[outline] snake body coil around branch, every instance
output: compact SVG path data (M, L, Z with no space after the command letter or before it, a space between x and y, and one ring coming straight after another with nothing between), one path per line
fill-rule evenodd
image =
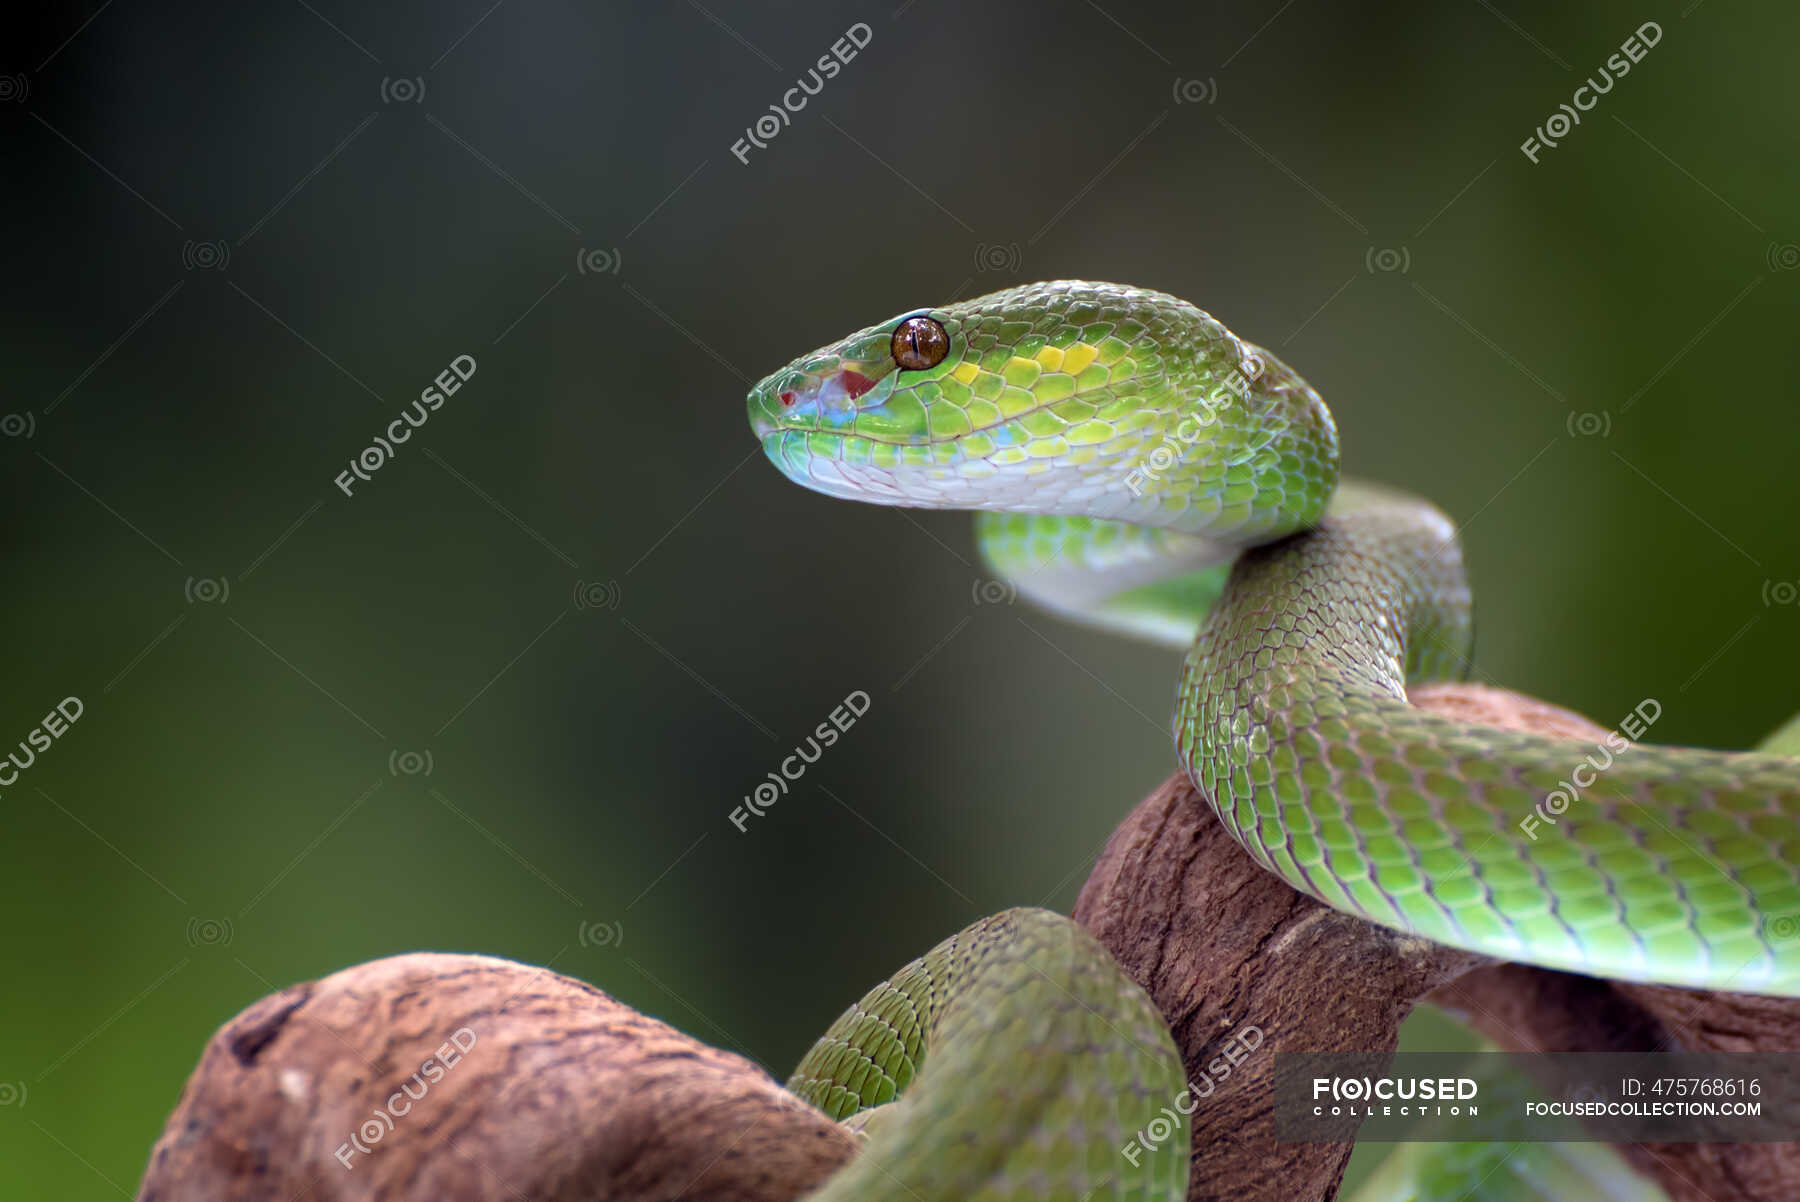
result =
M1339 478L1336 427L1320 396L1286 365L1181 299L1135 287L1059 280L898 315L803 357L758 383L747 398L750 421L769 459L794 481L829 495L890 505L975 510L983 557L1026 597L1070 617L1188 647L1172 724L1179 760L1232 835L1257 862L1317 901L1391 929L1496 958L1626 980L1800 997L1800 939L1782 938L1778 923L1800 913L1800 765L1784 756L1656 747L1609 739L1597 748L1477 726L1409 706L1407 686L1464 674L1472 642L1471 604L1453 523L1422 499ZM871 1147L816 1198L1180 1198L1186 1190L1186 1129L1133 1165L1119 1149L1181 1089L1181 1067L1147 1000L1074 925L1040 911L1009 911L961 933L872 992L808 1055L790 1086L836 1116L867 1124Z

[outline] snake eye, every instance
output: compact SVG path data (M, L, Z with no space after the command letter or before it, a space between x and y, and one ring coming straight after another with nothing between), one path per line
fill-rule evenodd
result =
M949 346L949 338L943 326L933 319L921 316L909 318L901 323L892 334L891 351L893 359L900 368L918 370L933 367L945 359Z

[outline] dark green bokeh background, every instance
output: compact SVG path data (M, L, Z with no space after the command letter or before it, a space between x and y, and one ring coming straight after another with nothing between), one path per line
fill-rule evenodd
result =
M1800 609L1778 604L1800 572L1791 490L1796 444L1796 166L1791 13L1712 2L1654 12L1637 5L1020 4L610 6L477 1L462 5L57 5L8 35L0 61L6 180L4 464L9 532L1 747L73 693L87 713L15 786L3 790L0 1189L14 1197L124 1196L208 1034L261 994L370 958L417 949L475 950L549 965L783 1073L848 1000L947 932L1012 903L1068 908L1113 823L1166 774L1173 659L1005 605L982 605L966 519L829 502L784 482L754 449L741 402L748 383L803 351L904 308L1051 276L1126 280L1186 295L1296 365L1333 401L1351 470L1422 491L1462 523L1481 613L1478 672L1612 722L1647 694L1662 700L1661 740L1739 746L1794 710ZM804 731L855 688L872 710L774 811L739 833L726 816ZM349 499L332 479L458 353L476 357L477 376ZM874 40L767 148L738 163L730 143L856 20ZM1518 146L1645 19L1663 39L1538 166ZM430 752L430 775L394 775L401 754ZM578 272L582 252L619 263L616 275Z

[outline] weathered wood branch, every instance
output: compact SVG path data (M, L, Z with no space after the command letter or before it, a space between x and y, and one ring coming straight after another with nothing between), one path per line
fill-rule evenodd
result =
M467 1202L628 1198L659 1202L785 1202L826 1179L855 1152L856 1139L740 1057L709 1047L577 981L511 961L464 955L412 954L366 963L263 999L226 1024L211 1040L154 1150L138 1196L141 1202L346 1202L368 1199Z
M701 1044L581 983L520 964L483 957L416 954L367 963L258 1001L213 1036L156 1146L138 1195L145 1202L359 1202L377 1199L557 1202L598 1197L656 1200L795 1199L855 1154L855 1140L743 1059ZM1800 1050L1800 1002L1621 984L1509 965L1395 934L1320 906L1254 865L1180 773L1140 804L1112 836L1074 910L1157 1002L1171 1025L1201 1104L1194 1114L1192 1199L1328 1201L1338 1189L1350 1146L1273 1142L1271 1088L1274 1051L1392 1050L1400 1023L1422 999L1448 1006L1504 1046L1522 1051ZM1800 1197L1800 1144L1633 1146L1627 1154L1679 1202L1753 1202ZM1413 702L1469 720L1591 741L1604 733L1579 716L1502 690L1449 686L1417 691ZM1219 1054L1252 1025L1260 1032L1256 1053L1230 1066Z

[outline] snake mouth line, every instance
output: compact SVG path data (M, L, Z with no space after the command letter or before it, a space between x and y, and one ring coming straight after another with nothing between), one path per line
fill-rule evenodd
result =
M788 436L820 434L847 440L852 440L897 447L949 445L966 435L947 435L938 439L907 439L885 438L853 431L811 426L789 426L776 428L760 436L761 443L766 448L770 441ZM978 429L970 432L982 432Z
M1073 400L1088 399L1104 394L1115 381L1078 388L1065 395L1049 400L1036 400L1030 405L981 424L969 422L966 428L951 433L910 436L892 436L855 429L855 420L864 414L880 411L882 404L857 409L848 426L832 426L816 412L801 418L787 418L763 399L764 412L752 420L753 431L766 449L770 440L784 436L822 434L849 441L896 447L932 447L954 445L972 436L992 433ZM1165 384L1166 372L1150 376L1133 378L1142 390L1153 390Z

